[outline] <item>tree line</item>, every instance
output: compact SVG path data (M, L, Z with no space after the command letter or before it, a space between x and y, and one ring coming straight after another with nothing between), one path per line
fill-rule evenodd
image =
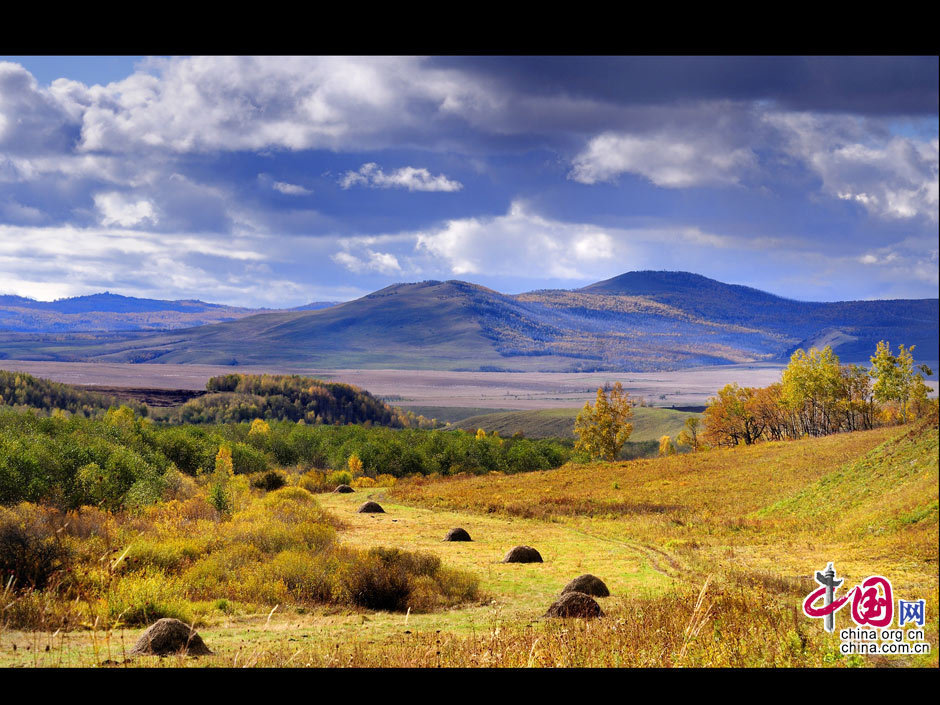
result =
M317 425L285 421L189 425L158 425L125 406L107 411L102 418L90 419L75 415L41 416L34 412L0 407L0 505L23 501L51 503L68 509L90 504L110 509L155 503L180 475L212 474L221 448L225 449L235 475L252 475L278 468L347 470L351 456L358 457L358 470L362 477L498 472L510 473L559 467L572 455L570 445L552 440L503 439L496 435L475 435L468 432L380 427Z
M173 419L179 423L237 423L258 418L269 420L303 421L308 424L361 424L378 425L400 428L413 427L426 428L438 426L437 422L391 406L361 388L349 384L328 382L313 378L296 375L263 375L229 374L211 378L206 385L208 394L189 401L181 406Z
M929 388L923 380L933 372L925 365L915 365L911 348L901 345L896 355L887 341L878 342L869 370L855 364L843 365L829 345L822 349L798 350L794 352L779 382L762 388L742 387L735 383L726 385L709 401L704 413L703 443L714 446L748 445L764 440L781 440L869 429L879 425L904 422L937 413L937 400L928 398Z

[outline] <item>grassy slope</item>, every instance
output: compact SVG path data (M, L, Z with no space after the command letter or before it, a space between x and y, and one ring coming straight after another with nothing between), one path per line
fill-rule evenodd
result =
M408 481L390 489L363 490L351 495L320 495L320 503L343 521L342 539L356 546L396 546L436 553L448 564L477 572L491 603L421 615L315 610L302 613L282 605L274 616L225 617L199 630L219 655L209 660L218 664L433 665L438 657L447 665L662 665L664 657L675 660L697 591L708 575L727 591L746 578L764 585L756 604L753 586L741 592L740 614L725 601L712 615L688 665L845 665L836 654L839 642L798 613L802 597L814 586L810 574L830 559L851 583L877 572L891 577L898 597L928 598L928 638L934 647L931 656L890 664L937 665L937 514L937 445L937 429L887 429L660 459L562 468L542 473ZM534 622L563 583L584 571L602 576L614 593L600 602L615 619L565 626ZM43 664L42 645L57 640L33 635L0 633L0 663ZM510 566L498 562L508 548L523 543L540 549L544 564ZM78 665L93 662L89 636L75 634L65 662ZM469 545L441 542L444 532L461 525L475 538ZM381 501L388 514L363 516L353 510L368 497ZM840 509L847 525L824 526L807 519ZM638 641L646 644L644 653L620 659ZM770 604L789 616L781 623L771 618ZM115 641L133 642L137 631L115 634ZM912 537L932 536L933 547ZM16 639L22 647L14 654L9 644ZM751 643L736 640L753 631ZM679 609L678 624L666 624ZM24 654L22 644L33 644L35 649ZM732 638L742 623L751 626Z
M472 416L453 425L471 431L482 428L489 433L497 431L505 438L520 430L527 438L542 438L551 437L574 438L574 422L581 408L559 408L527 411L513 411ZM658 441L663 434L675 438L682 429L687 418L700 415L694 413L651 407L634 407L633 427L630 442L649 441Z

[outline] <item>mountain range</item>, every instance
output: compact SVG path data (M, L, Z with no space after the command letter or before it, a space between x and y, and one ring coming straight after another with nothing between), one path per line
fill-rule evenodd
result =
M118 330L69 334L9 331L0 333L0 357L25 359L300 366L327 368L377 368L494 371L657 371L706 365L786 360L795 349L831 345L843 361L867 362L879 339L916 346L916 360L938 360L938 299L811 302L791 300L749 287L726 284L693 273L643 271L628 273L575 290L545 290L509 295L463 281L430 281L392 285L356 300L313 310L248 311L228 321L164 331ZM202 302L172 302L181 306Z
M105 292L97 294L60 299L48 302L12 295L0 295L0 331L33 332L32 333L151 330L171 330L233 320L258 313L269 312L274 309L259 308L255 309L208 303L197 300L180 300L172 301L130 297ZM315 310L333 305L339 302L314 302L289 310Z

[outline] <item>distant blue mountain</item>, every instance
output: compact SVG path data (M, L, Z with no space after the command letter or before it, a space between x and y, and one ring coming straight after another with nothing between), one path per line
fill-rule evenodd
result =
M938 299L831 302L803 302L685 272L632 272L576 290L543 290L510 296L472 283L456 281L395 284L356 300L326 307L315 304L284 311L214 310L193 313L167 310L133 314L107 313L70 314L47 313L51 316L149 316L151 329L155 321L171 322L163 332L112 333L90 336L45 336L38 334L0 334L0 355L12 358L184 363L309 365L327 368L357 367L415 369L572 371L653 371L704 365L786 360L794 349L831 345L843 361L866 362L880 340L915 346L916 360L938 360ZM197 322L200 316L231 316L224 322ZM202 302L174 302L184 307ZM192 321L189 327L178 325L186 318Z

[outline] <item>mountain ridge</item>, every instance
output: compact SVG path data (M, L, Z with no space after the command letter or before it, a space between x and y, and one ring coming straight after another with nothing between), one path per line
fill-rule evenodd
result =
M252 311L233 320L154 333L143 331L99 335L91 338L0 334L0 356L26 359L235 364L292 364L322 367L524 371L655 371L696 366L785 360L797 347L829 343L845 361L867 361L879 339L916 346L918 359L937 360L938 299L825 302L797 301L749 287L728 284L689 272L630 272L577 289L540 290L508 295L474 283L457 280L395 283L357 299L320 309Z

